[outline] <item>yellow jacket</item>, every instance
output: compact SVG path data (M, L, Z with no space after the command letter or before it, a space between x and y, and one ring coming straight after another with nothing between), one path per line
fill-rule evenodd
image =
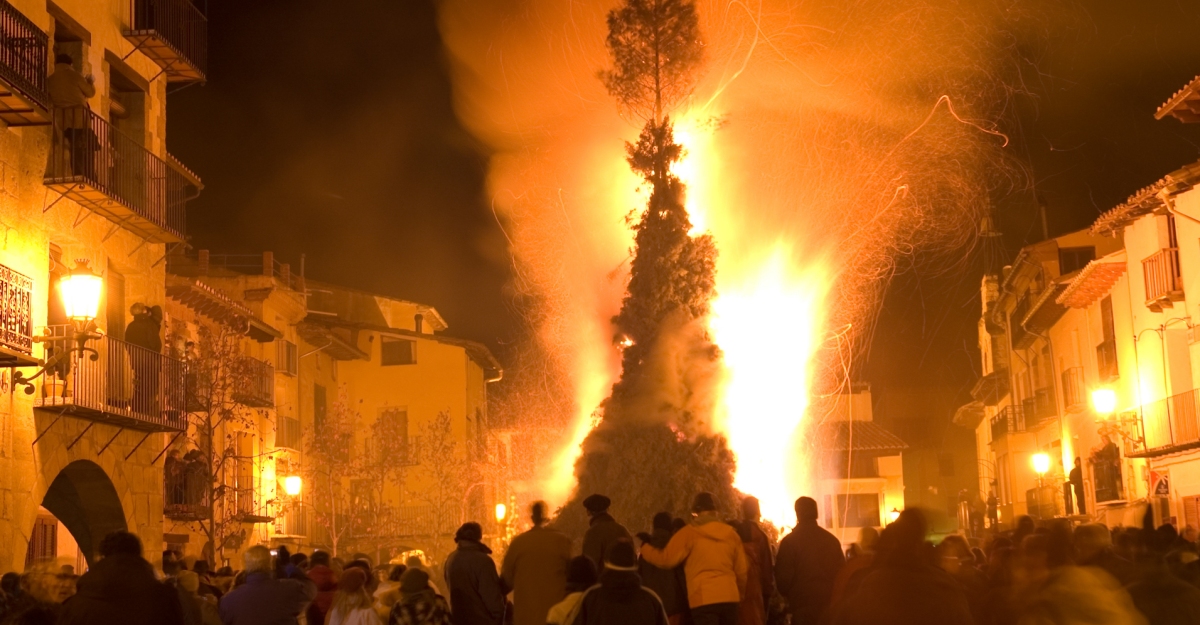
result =
M705 515L693 523L684 527L674 535L664 549L658 549L649 544L643 544L640 553L645 561L661 568L673 568L686 560L684 567L690 607L696 607L720 603L739 603L747 581L748 562L741 540L735 529L711 515Z

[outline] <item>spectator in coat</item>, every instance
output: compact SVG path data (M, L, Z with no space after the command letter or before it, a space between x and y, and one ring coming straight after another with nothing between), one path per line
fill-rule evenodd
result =
M750 539L743 542L755 545L753 549L760 555L755 564L758 568L759 588L762 594L764 606L769 606L775 590L774 577L774 561L770 539L763 530L761 524L761 509L759 500L752 496L747 496L741 501L742 526ZM746 548L749 555L750 548Z
M401 577L399 589L401 598L391 609L388 625L451 625L452 621L450 607L446 600L434 590L427 572L420 568L407 568Z
M491 555L492 550L482 543L482 529L478 523L469 522L464 524L457 530L455 538L457 549L448 556L443 567L445 581L449 591L452 617L454 625L501 625L504 621L506 602L500 579Z
M183 615L179 596L174 589L158 581L150 563L143 558L141 540L135 535L125 531L117 531L106 536L99 545L100 560L78 581L78 592L64 604L59 623L65 625L105 625L119 623L123 625L182 625Z
M200 595L201 582L200 577L196 572L183 570L176 577L177 588L180 592L181 602L184 602L184 614L194 613L199 615L198 623L204 625L221 625L221 621L217 606L217 599L211 595Z
M656 593L662 602L671 625L680 625L685 619L688 608L684 566L680 565L670 569L659 568L639 556L639 573L643 585ZM643 535L638 537L658 549L664 549L674 534L672 516L665 512L660 512L652 519L652 532L649 536Z
M583 555L590 557L596 565L598 569L602 568L604 557L610 545L621 540L632 542L632 538L627 529L607 513L612 501L608 497L598 494L594 494L583 500L583 505L587 511L589 518L589 527L585 534L582 547Z
M591 559L585 556L577 556L571 560L568 567L567 582L567 594L562 601L550 608L546 621L548 625L567 625L573 622L580 602L585 592L597 583L597 573L594 564Z
M279 579L274 576L274 568L270 552L265 546L257 545L247 550L243 556L245 569L245 583L233 589L220 600L219 609L224 625L297 625L300 616L317 595L316 585L307 577L300 575L286 579Z
M647 562L663 568L672 568L684 563L690 613L693 625L737 625L739 603L746 588L749 564L740 537L735 529L719 519L714 497L709 493L702 492L695 496L692 507L693 522L677 532L663 549L658 549L647 541L642 545L641 555Z
M548 610L565 597L567 571L571 556L571 540L559 531L545 527L548 521L546 502L537 501L531 507L532 528L513 539L505 554L501 569L501 578L506 588L513 590L514 625L545 625Z
M327 614L331 606L337 591L338 579L330 567L330 556L328 552L316 551L312 555L309 561L311 566L305 575L315 584L316 592L315 599L311 602L306 611L307 623L323 625Z
M667 625L667 616L659 599L653 592L643 586L637 573L636 553L631 541L620 541L610 545L605 555L605 567L599 578L599 584L585 592L579 602L572 625Z
M374 601L366 586L368 574L358 568L350 568L345 571L339 580L337 592L332 606L328 614L325 625L381 625L381 621L374 609Z
M818 510L815 500L808 497L801 497L795 503L797 518L797 527L781 540L775 564L775 579L777 588L788 601L788 607L794 625L815 625L830 604L835 579L844 563L844 558L839 540L817 524Z

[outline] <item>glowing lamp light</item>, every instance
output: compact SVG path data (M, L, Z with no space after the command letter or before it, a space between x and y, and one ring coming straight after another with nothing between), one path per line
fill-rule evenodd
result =
M888 513L889 523L893 523L897 521L900 515L900 511L896 508L894 508Z
M295 475L285 477L284 482L284 490L287 495L294 497L300 494L302 490L302 477Z
M495 517L498 522L503 522L507 516L507 506L503 503L498 503L495 507Z
M60 279L60 289L67 318L86 326L97 317L103 283L102 278L91 271L87 260L79 259L70 274Z
M1111 414L1116 411L1117 403L1117 398L1116 393L1113 389L1107 388L1100 388L1092 391L1091 395L1091 399L1094 410L1099 414Z
M1035 471L1039 476L1044 476L1049 471L1051 462L1048 454L1044 453L1037 453L1032 456L1032 464Z

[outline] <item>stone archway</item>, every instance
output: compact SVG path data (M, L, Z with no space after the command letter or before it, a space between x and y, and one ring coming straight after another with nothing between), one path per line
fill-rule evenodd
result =
M54 479L47 491L42 503L72 534L89 565L94 564L98 546L102 538L110 532L127 529L126 516L119 496L110 478L99 465L88 460L76 460L65 466Z

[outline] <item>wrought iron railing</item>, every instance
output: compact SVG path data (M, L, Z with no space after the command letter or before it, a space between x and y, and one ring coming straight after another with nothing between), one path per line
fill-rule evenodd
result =
M49 110L49 99L46 89L46 79L48 72L48 35L28 18L5 0L0 0L0 78L36 104Z
M102 118L85 107L70 107L55 110L53 114L54 130L46 179L47 184L88 187L125 207L133 216L178 239L183 240L186 224L185 204L194 193L186 178L133 139L118 131ZM115 221L122 222L121 215L112 215Z
M32 315L31 308L33 279L0 264L0 347L27 355L32 353Z
M1143 261L1146 298L1148 304L1173 297L1183 291L1179 252L1178 248L1165 248L1156 253Z
M238 363L239 375L237 376L239 383L233 394L233 399L238 403L253 407L274 407L274 369L272 365L256 358L245 356L240 359Z
M1062 384L1064 404L1069 411L1078 411L1086 408L1086 404L1087 400L1084 373L1083 367L1072 367L1062 372Z
M1136 455L1144 455L1159 452L1165 453L1174 448L1187 445L1200 444L1200 425L1198 405L1200 401L1197 396L1200 390L1191 390L1140 406L1142 439L1129 450Z
M190 0L132 0L132 27L134 31L155 31L161 40L198 69L202 74L207 72L207 20L203 13L193 5Z
M1039 422L1056 416L1058 412L1057 401L1053 385L1035 389L1033 400L1034 409L1036 418Z
M1002 408L990 421L992 438L993 442L1006 435L1030 431L1034 430L1049 417L1039 417L1037 397L1030 397L1017 404L1011 404Z
M131 428L176 431L186 428L186 376L183 362L148 349L103 335L89 344L96 350L96 358L75 351L59 366L51 367L35 405L44 408L67 408L76 416L114 422ZM48 355L62 353L71 347L70 329L54 326L52 330L54 338L46 342Z

